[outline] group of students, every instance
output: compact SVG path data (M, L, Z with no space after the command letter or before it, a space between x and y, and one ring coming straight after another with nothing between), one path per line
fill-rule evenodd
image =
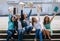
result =
M16 30L15 26L16 28L17 26L18 37L18 41L23 41L23 36L25 33L29 34L32 30L34 28L37 30L35 32L36 36L35 34L35 39L33 40L37 41L36 40L39 36L40 41L44 41L42 39L42 32L44 36L46 39L46 34L50 40L51 39L50 34L49 28L50 29L52 28L50 26L51 22L55 16L57 14L53 14L55 15L50 19L48 15L45 16L42 24L41 21L39 17L40 11L41 9L37 6L38 7L37 10L38 11L37 18L36 17L32 17L31 21L30 22L30 18L32 11L32 6L28 7L30 8L30 10L29 14L23 13L23 10L24 6L23 5L19 7L21 7L21 14L17 14L15 15L11 14L11 11L9 10L10 13L9 14L8 29L7 32L8 36L7 37L7 41L9 41L10 38L13 37ZM38 17L38 21L37 19Z

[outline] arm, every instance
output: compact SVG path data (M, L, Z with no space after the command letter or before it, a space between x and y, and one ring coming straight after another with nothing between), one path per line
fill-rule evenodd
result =
M21 7L21 20L25 19L24 18L23 15L24 4L22 4Z
M37 7L37 16L40 22L40 13L42 12L42 8L41 5L38 4Z
M8 16L9 18L9 22L11 19L12 15L10 14Z
M20 22L21 20L21 25L23 28L23 21L24 19L23 14L23 10L21 10L21 17Z
M50 21L51 22L54 18L56 15L57 14L54 14Z
M40 15L41 14L37 13L37 17L39 22L40 22Z
M54 13L55 13L53 17L51 18L50 22L53 20L56 15L56 13L57 13L59 8L56 6L54 9Z
M28 21L30 17L32 12L33 3L30 3L29 5L30 11L27 17L28 19Z
M31 9L28 16L26 17L29 19L31 15L32 11L32 9Z
M23 16L23 10L21 10L21 19L22 21L24 17Z
M10 20L11 16L9 13L9 16L8 14Z
M23 11L24 5L21 5L21 19L20 17L21 24L22 28L23 26L23 19L24 21Z
M45 29L44 25L42 25L44 24L40 22L41 30L41 31Z

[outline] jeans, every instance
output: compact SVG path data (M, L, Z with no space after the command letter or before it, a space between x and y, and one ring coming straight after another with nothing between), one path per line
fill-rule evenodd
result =
M8 34L7 41L9 41L10 38L14 36L14 30L8 30L7 33Z
M23 41L23 37L25 30L21 29L19 30L18 31L18 41Z
M36 38L37 38L41 39L39 40L42 41L42 33L39 28L38 30L37 28L36 33Z
M28 26L26 27L25 28L25 32L27 32L28 33L32 31L32 26Z

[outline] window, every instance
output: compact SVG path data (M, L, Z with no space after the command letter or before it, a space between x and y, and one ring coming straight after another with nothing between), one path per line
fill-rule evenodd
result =
M42 0L42 2L53 2L53 0Z
M58 2L60 2L60 0L7 0L10 1L21 2L25 2L26 3L31 1L35 3L34 4L35 7L38 5L36 4L41 4L42 8L42 12L43 14L47 13L48 14L52 14L53 8L55 6L59 6L60 4L56 4L55 1ZM0 6L0 13L4 13L2 14L4 15L8 13L8 7L10 6L6 1L3 5L3 2ZM36 14L37 12L36 8L34 8L33 7L33 11L32 14ZM19 14L20 12L20 7L17 3L18 11ZM28 8L27 8L25 8L24 13L26 11L28 14L29 10ZM11 5L12 5L12 4L11 3ZM27 7L28 7L28 6L27 5ZM2 9L2 7L3 7L3 8ZM27 10L28 10L28 11L27 12Z
M35 2L41 2L43 0L19 0L22 2L32 2L30 1Z
M52 12L52 4L42 4L42 8L43 12L42 10L43 13L51 14Z
M56 2L60 2L60 0L56 0Z

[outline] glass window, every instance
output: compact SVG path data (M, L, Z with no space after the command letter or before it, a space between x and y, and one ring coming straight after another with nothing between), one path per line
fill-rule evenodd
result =
M42 11L43 13L47 13L51 14L52 12L52 4L42 4Z
M5 3L1 4L0 5L0 15L4 15L8 14L8 5Z
M22 2L31 2L29 1L36 2L41 2L43 0L19 0Z
M42 0L42 2L53 2L53 0Z
M54 0L21 0L19 1L26 2L31 2L29 1L36 2L52 2Z
M20 1L18 0L19 2L29 2L31 1L34 2L34 6L36 7L37 6L37 4L41 4L42 5L42 13L48 13L51 14L53 10L53 7L54 7L53 4L55 4L56 5L56 3L53 3L54 2L56 1L56 2L60 2L60 0L20 0ZM8 6L10 5L6 2L3 4L0 5L0 12L3 13L4 15L8 13ZM36 8L33 8L33 11L32 14L36 14L37 12ZM26 11L28 13L29 12L29 8L25 8L24 13ZM18 13L20 13L20 10L21 10L20 6L18 5ZM8 0L8 1L15 1L16 2L17 0ZM41 2L41 3L40 2ZM52 4L53 3L53 4ZM5 7L4 6L5 6ZM28 6L27 7L28 7ZM3 7L3 8L2 7Z
M60 0L56 0L56 2L60 2Z

